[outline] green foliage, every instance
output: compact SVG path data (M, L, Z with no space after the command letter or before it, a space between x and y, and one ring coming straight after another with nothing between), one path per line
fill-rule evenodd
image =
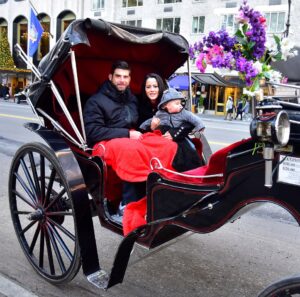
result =
M12 56L10 50L8 39L6 34L2 34L0 37L0 69L11 70L15 69L16 67Z

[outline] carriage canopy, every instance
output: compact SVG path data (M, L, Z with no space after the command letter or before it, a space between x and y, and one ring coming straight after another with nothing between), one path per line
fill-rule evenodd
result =
M138 95L140 93L141 85L145 75L150 72L156 72L166 79L177 69L185 63L188 58L188 42L181 35L149 29L134 27L111 23L101 20L84 19L74 21L67 29L53 48L43 59L40 63L39 68L41 75L41 79L33 84L30 89L29 97L34 107L40 107L44 110L49 111L49 100L51 100L49 87L49 81L52 80L57 86L64 100L66 101L75 94L74 78L72 71L70 53L71 49L75 54L80 92L83 96L83 105L85 99L95 93L103 81L107 79L112 63L116 60L124 60L128 62L132 70L131 76L132 76L131 88L133 92Z

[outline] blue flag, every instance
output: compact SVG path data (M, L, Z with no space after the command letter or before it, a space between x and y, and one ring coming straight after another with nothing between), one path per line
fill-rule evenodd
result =
M44 31L31 6L30 8L30 12L28 28L28 54L31 58L32 57L38 48L38 45L42 36L43 31Z

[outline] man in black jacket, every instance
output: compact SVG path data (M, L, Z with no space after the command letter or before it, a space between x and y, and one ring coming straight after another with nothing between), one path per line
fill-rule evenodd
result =
M88 144L92 146L96 143L105 140L127 137L133 139L139 139L142 134L137 131L131 131L130 129L134 128L138 119L138 104L137 99L130 91L129 86L131 78L130 75L130 69L126 61L116 61L112 66L111 72L109 75L109 80L105 81L97 93L90 98L87 102L84 109L84 121Z
M117 138L123 138L138 139L142 136L141 132L134 130L130 130L135 127L138 119L138 104L137 99L130 91L129 86L131 78L129 65L124 61L116 61L112 66L111 72L108 77L109 79L103 83L98 92L88 99L85 105L83 115L88 144L91 146L101 141ZM145 193L145 183L135 183L123 182L123 193L122 202L119 208L119 214L122 215L122 206L130 202L135 201L143 197Z

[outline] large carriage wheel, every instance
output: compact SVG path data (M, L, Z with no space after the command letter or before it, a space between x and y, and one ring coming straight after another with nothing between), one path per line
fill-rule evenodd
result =
M74 211L70 193L70 189L58 160L50 148L40 143L31 143L21 147L16 153L11 166L9 184L9 195L11 215L14 226L18 239L23 250L30 263L39 274L48 281L58 284L72 280L77 273L81 265Z

